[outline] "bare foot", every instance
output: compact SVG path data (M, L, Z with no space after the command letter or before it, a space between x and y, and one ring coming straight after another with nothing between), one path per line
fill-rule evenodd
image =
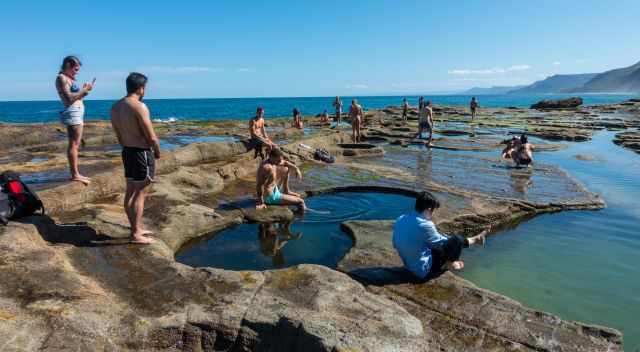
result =
M132 244L136 244L147 245L152 244L156 242L154 239L142 236L143 235L138 235L140 236L132 236L130 240L131 245Z
M79 175L71 178L71 181L79 182L85 185L86 186L88 186L91 182L89 178L82 176Z
M148 236L153 234L153 232L149 230L143 230L140 232L140 236Z
M456 270L458 271L463 269L464 267L464 262L462 261L455 261L451 263L450 264L449 266L451 270Z

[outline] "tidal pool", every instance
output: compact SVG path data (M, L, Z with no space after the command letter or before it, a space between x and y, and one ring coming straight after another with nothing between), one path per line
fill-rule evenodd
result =
M640 351L640 266L637 261L640 250L640 208L637 204L640 194L640 156L612 143L613 132L598 132L590 142L568 143L568 148L557 152L536 154L536 160L561 166L590 190L603 196L608 207L599 211L574 211L540 216L489 239L486 250L473 249L462 254L466 265L461 275L481 287L509 296L528 306L556 314L563 318L615 327L624 333L625 351ZM576 155L594 156L594 160L577 160Z
M243 224L202 238L186 245L176 254L176 261L193 266L209 266L233 270L264 270L287 267L305 263L325 265L334 269L353 245L352 238L339 229L343 221L353 219L367 220L374 219L393 219L412 209L415 202L414 198L400 195L381 193L342 192L311 197L307 201L308 206L319 212L310 212L290 223L258 224Z

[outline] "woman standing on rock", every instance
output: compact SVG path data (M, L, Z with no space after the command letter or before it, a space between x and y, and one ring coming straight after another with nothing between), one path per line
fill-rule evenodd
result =
M296 108L294 108L293 111L293 119L294 119L293 123L294 127L298 129L302 129L303 127L302 119L300 111Z
M363 109L358 103L356 99L353 99L350 109L349 114L351 120L353 137L353 142L357 143L361 141L361 127L363 116Z
M82 88L79 88L76 82L76 75L80 72L81 63L77 57L73 56L67 56L64 59L55 83L58 94L64 106L64 110L60 112L60 119L62 124L66 127L68 136L68 142L67 155L70 168L71 180L80 182L86 185L90 184L90 179L80 174L78 166L78 152L82 139L83 129L84 109L83 98L87 96L92 89L95 82L95 77L91 83L85 83Z

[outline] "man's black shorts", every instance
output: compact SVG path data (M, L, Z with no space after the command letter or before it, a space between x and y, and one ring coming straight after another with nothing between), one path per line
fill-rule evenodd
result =
M122 156L125 172L125 179L138 182L145 181L152 181L155 176L155 161L153 153L150 149L131 147L123 147Z

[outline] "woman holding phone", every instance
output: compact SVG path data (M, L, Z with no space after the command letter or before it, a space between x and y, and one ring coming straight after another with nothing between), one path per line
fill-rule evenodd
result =
M87 186L90 182L90 179L80 174L78 166L78 152L82 140L84 117L84 107L83 100L89 93L92 89L95 83L95 77L91 83L85 83L81 89L76 82L76 76L80 70L81 66L80 60L74 56L68 56L64 58L60 71L57 76L55 85L59 96L64 106L64 110L60 112L61 123L66 127L68 136L68 144L67 153L72 181L80 182Z

